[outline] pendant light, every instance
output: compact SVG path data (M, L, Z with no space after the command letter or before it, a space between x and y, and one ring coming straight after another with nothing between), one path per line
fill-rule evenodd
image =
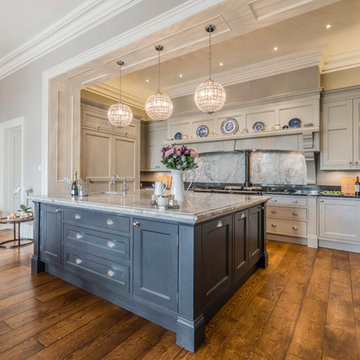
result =
M158 52L158 88L157 92L150 96L148 98L145 105L145 110L149 117L153 120L164 120L168 119L171 115L173 111L173 105L169 96L161 92L160 87L160 53L163 49L163 45L158 45L154 47Z
M219 83L212 80L211 75L212 70L211 67L211 33L215 30L215 26L210 24L205 27L206 32L208 32L209 36L209 80L202 83L197 87L195 91L194 98L196 105L200 111L206 112L210 114L218 111L224 106L226 99L226 93L224 87Z
M124 127L128 126L132 122L133 116L131 108L127 105L121 102L122 83L121 68L124 64L123 60L116 63L120 66L119 87L119 91L120 95L119 99L119 103L113 104L108 110L108 119L111 124L116 127Z

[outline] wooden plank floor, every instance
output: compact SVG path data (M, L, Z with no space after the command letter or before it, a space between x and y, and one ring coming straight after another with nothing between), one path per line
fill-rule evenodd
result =
M20 249L0 249L0 359L42 359L46 360L67 359L120 359L124 360L139 359L188 359L207 360L211 359L296 360L326 359L331 360L345 360L360 359L360 254L324 249L309 249L303 246L268 241L269 265L267 269L259 269L216 315L206 327L206 341L195 355L175 345L175 334L108 302L90 294L48 274L31 275L30 270L31 246ZM10 233L2 231L0 235L1 240Z

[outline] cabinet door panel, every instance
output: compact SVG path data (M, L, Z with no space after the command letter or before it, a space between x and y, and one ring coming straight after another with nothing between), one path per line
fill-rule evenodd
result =
M360 229L359 222L360 210L359 212L360 205L359 200L328 199L320 199L320 237L325 238L352 241L360 241Z
M260 258L262 251L262 234L261 211L261 206L257 206L250 209L249 212L249 218L248 241L249 263L254 264Z
M177 248L178 226L176 225L144 220L135 220L140 226L134 228L134 294L139 297L175 311L177 306L176 298L177 290L177 272L178 264Z
M324 104L323 111L323 126L322 141L323 145L322 152L322 168L336 169L351 168L353 157L352 150L353 146L352 131L352 100L346 100L344 101L338 101Z
M61 264L62 259L62 210L60 207L45 205L41 205L41 223L40 256L43 261L56 264Z
M247 223L248 211L243 211L235 214L234 221L235 221L234 228L234 276L236 281L242 276L247 267L248 260L247 237L247 233L248 221Z
M355 168L360 168L360 98L356 99L354 99L353 104L353 111L354 131L354 164Z
M222 291L230 285L231 281L232 257L232 216L225 216L202 225L202 247L201 251L202 267L202 292L203 304L207 304L219 295L220 295Z

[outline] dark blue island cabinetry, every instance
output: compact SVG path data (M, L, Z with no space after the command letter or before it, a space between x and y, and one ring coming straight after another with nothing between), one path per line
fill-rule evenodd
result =
M206 213L198 214L194 211L162 212L129 209L125 206L111 207L92 206L90 199L86 204L51 198L34 198L35 210L35 243L31 269L35 273L46 271L73 284L127 309L176 333L177 344L194 352L204 340L204 325L258 267L266 267L267 255L265 245L265 205L268 198L248 197L236 206L235 199L233 205L214 212L214 207Z

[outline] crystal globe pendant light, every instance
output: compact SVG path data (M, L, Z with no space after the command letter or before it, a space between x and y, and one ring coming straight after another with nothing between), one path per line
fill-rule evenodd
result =
M163 49L163 45L158 45L154 48L158 51L158 88L157 92L150 96L148 98L145 105L145 110L149 117L153 120L164 120L168 119L171 115L173 111L173 105L171 100L169 96L161 92L160 87L160 53Z
M206 112L210 114L218 111L224 106L226 99L226 93L224 87L219 83L211 79L211 75L212 71L211 64L211 33L217 28L213 25L208 25L204 28L209 34L209 80L202 83L197 87L195 91L194 98L196 105L200 111Z
M133 116L131 108L127 105L121 102L122 83L121 72L121 66L125 64L124 63L123 61L118 61L117 63L120 67L119 87L119 91L120 95L118 103L112 105L108 110L108 119L111 124L116 127L124 127L128 126L132 122Z

